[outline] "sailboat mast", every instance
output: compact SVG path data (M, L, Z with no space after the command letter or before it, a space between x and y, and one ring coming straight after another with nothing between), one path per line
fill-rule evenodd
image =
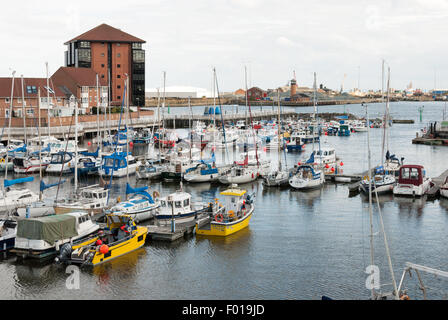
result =
M51 127L50 120L50 104L49 81L49 77L48 62L46 62L46 67L47 85L47 116L48 136L50 142Z
M24 87L24 82L23 75L21 75L21 80L22 98L22 112L24 131L24 142L26 145L27 141L27 136L26 121L25 104Z
M75 193L77 192L78 188L78 104L74 97L73 98L75 105L75 162L75 177L74 175L75 183Z
M10 106L8 116L9 117L8 136L7 149L5 163L5 179L7 179L8 167L9 152L10 140L11 127L12 113L12 109L14 96L14 92L15 76L16 71L13 71L12 74L12 84L11 93Z
M281 133L280 116L281 118L280 111L280 91L281 90L277 89L278 107L278 122L277 126L278 130L278 146L279 156L278 154L279 160L279 172L280 172L282 168L281 159Z
M373 234L373 224L372 201L372 174L371 163L370 140L370 127L368 124L367 129L367 134L368 156L368 168L369 190L369 209L370 231L370 265L373 266L374 264L374 257ZM375 290L372 285L371 293L371 297L373 301L375 298ZM369 121L368 106L366 104L366 115L367 123L369 123Z
M129 162L128 158L129 150L129 130L128 126L129 108L129 92L128 88L129 82L129 76L127 76L126 79L126 115L125 119L126 135L126 162L127 164L126 169L126 173L127 183L129 183ZM126 195L126 200L128 200L128 195Z
M41 140L41 135L40 131L41 123L41 101L40 88L39 86L38 93L38 129L39 149L39 181L41 184L42 178L42 154L41 149L42 151ZM43 190L40 190L39 197L39 201L42 201L43 194Z
M97 102L97 147L99 147L100 141L100 132L99 115L99 111L100 107L99 100L99 78L97 73L96 76L96 84Z
M388 67L388 76L387 85L386 104L386 122L385 127L388 129L389 127L390 116L389 109L390 95L389 97L390 85L390 67ZM386 130L386 150L389 150L389 131L390 130Z

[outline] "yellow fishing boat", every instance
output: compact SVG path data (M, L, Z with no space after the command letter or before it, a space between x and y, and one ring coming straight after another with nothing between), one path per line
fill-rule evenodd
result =
M90 265L95 266L124 255L135 250L142 247L145 243L148 229L142 226L137 226L131 216L123 214L106 214L107 226L92 237L82 242L72 244L68 243L61 247L60 254L56 259L58 261L75 264Z
M254 210L254 205L251 196L246 195L246 190L239 189L235 186L231 186L233 187L221 193L221 195L225 196L225 205L219 203L218 199L215 199L215 203L213 206L212 221L208 224L200 226L197 223L195 228L197 235L217 236L228 236L245 228L248 226Z

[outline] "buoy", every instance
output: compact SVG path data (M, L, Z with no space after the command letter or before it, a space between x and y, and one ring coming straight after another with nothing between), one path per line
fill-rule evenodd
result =
M129 144L131 148L133 147L134 143L131 141Z
M326 164L325 167L327 169L330 167L328 166L330 165Z
M298 162L298 164L300 167L302 163L300 162Z
M328 136L328 132L325 132L325 136Z
M332 167L331 170L333 173L335 171L334 167Z
M88 145L89 146L91 146L91 142L89 140Z
M109 251L109 247L106 245L102 245L100 248L100 253L105 254L107 254Z
M99 240L99 238L96 242L96 244L97 246L102 245L102 240Z
M344 165L342 161L340 162L340 166L343 166Z

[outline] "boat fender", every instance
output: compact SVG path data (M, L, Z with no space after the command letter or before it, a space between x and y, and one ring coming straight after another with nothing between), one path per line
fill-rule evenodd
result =
M101 252L99 253L106 254L109 252L109 247L106 245L102 245L99 250Z
M121 196L117 197L117 203L120 203L121 201L121 197L119 197Z
M401 296L400 299L401 300L410 300L409 296L405 294Z
M155 198L159 198L160 196L160 194L156 189L153 193L153 197Z
M254 174L252 172L252 178L254 178Z

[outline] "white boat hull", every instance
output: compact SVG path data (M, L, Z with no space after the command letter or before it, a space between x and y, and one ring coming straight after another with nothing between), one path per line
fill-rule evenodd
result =
M422 196L430 189L431 185L431 181L427 178L421 185L417 186L410 184L397 184L393 189L393 191L394 195L401 196L416 196L420 197Z
M294 189L305 190L314 189L322 187L325 182L325 178L323 173L322 173L318 179L306 179L295 176L292 177L289 181L290 186L294 188Z

